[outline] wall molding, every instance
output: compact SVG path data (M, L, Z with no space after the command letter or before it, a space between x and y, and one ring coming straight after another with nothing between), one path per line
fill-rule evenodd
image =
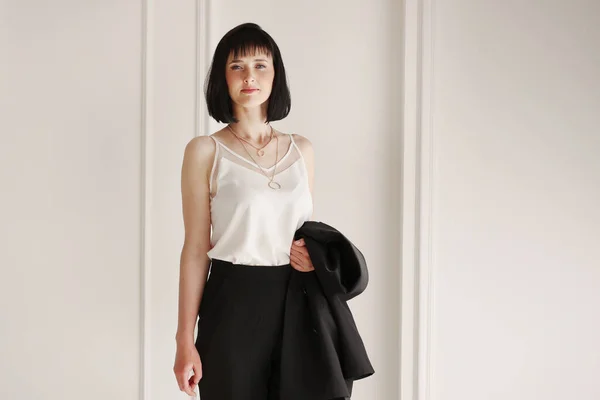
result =
M204 103L203 92L203 85L208 69L210 60L209 47L209 35L210 29L209 24L209 20L210 5L209 0L196 0L196 59L195 110L196 115L194 136L209 135L209 115Z
M152 99L152 90L151 77L153 76L152 69L153 18L152 14L153 8L153 0L143 0L141 10L141 119L140 123L141 127L141 169L140 240L140 352L140 370L139 377L140 381L139 398L143 400L149 400L150 342L150 315L149 311L150 301L150 269L151 218L152 184L152 121L151 117Z
M404 0L404 72L403 87L404 93L403 112L404 120L403 124L402 210L401 224L402 238L401 304L399 365L400 369L399 392L401 400L431 400L430 388L433 374L431 359L432 347L431 337L433 316L433 255L432 251L433 189L434 155L432 121L433 38L432 20L434 0Z
M433 364L431 358L433 351L431 336L433 329L434 304L433 300L434 290L434 277L433 270L434 262L432 221L434 221L434 163L433 104L433 70L434 66L433 57L434 44L433 29L433 8L435 4L434 0L423 0L422 19L422 39L421 114L420 169L420 180L419 201L420 207L419 250L419 308L420 312L419 323L419 381L418 391L420 400L431 400L431 387L433 380Z
M153 0L143 0L141 10L141 134L140 142L141 148L141 175L140 248L140 353L139 396L140 400L151 400L150 380L151 352L151 267L151 253L152 227L151 220L153 181L153 136L154 132L152 115L153 99L153 49L155 29L154 22L154 14L155 4ZM196 70L195 74L194 125L194 136L205 135L208 131L208 114L204 104L202 88L208 65L209 13L209 0L196 0L195 5L196 12L195 25L196 43L195 56Z

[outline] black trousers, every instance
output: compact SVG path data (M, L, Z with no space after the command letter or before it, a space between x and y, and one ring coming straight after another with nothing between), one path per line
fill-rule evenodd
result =
M208 280L205 287L199 311L198 330L196 344L202 363L202 377L199 383L200 400L286 400L280 398L279 375L279 360L285 298L289 279L293 268L290 264L275 266L254 266L235 264L213 258ZM309 400L331 400L329 399L305 399Z

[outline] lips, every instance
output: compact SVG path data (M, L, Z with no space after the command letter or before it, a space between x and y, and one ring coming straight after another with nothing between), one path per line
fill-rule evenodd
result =
M257 91L259 90L255 88L253 89L246 89L240 90L244 93L252 93Z

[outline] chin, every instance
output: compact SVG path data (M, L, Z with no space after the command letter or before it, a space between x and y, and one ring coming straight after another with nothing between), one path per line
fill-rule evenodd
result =
M237 99L236 103L241 106L249 108L253 107L257 107L261 105L266 101L269 99L255 98L243 98L241 99Z

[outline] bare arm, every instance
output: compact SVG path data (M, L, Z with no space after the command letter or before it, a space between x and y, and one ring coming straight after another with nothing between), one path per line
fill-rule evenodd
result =
M194 332L198 310L208 275L209 260L207 253L210 249L210 219L209 196L209 176L215 152L215 144L209 137L201 136L193 139L188 143L185 149L181 175L182 208L185 230L185 238L180 259L178 323L176 337L178 345L194 345Z

